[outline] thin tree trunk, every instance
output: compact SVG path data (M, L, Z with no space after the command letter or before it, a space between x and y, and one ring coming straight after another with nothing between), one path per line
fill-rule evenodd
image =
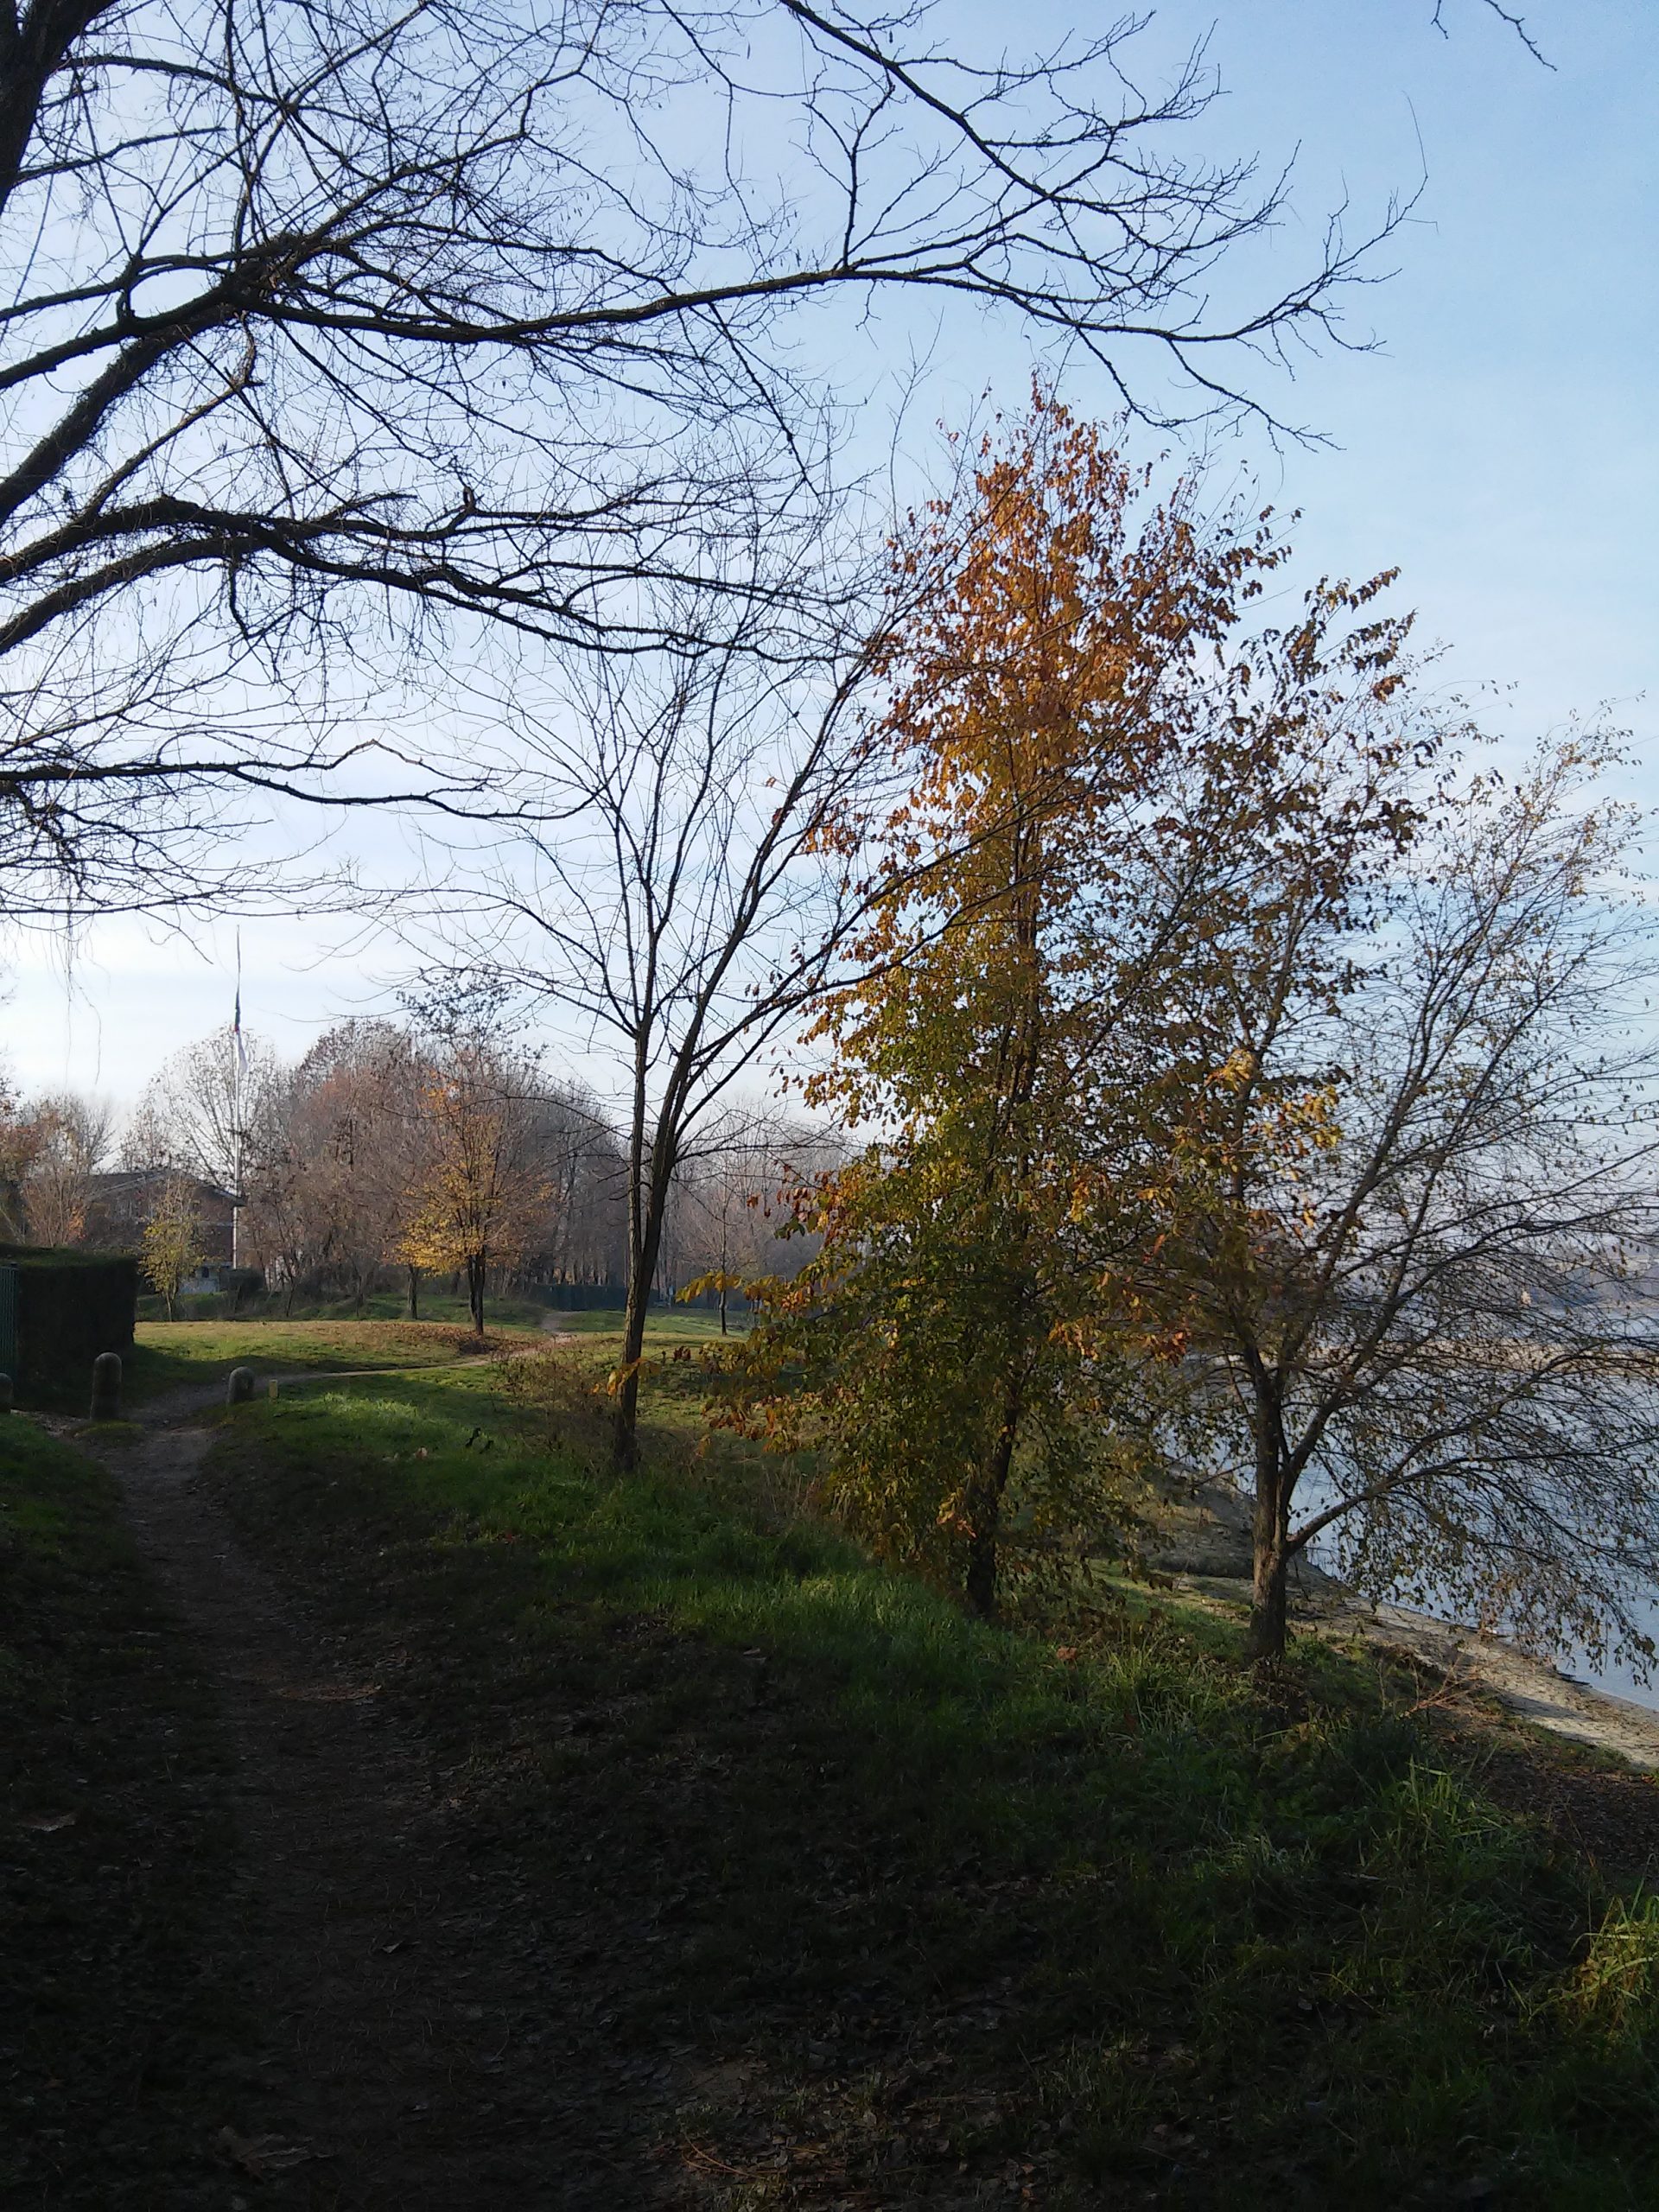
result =
M627 1236L622 1364L613 1425L613 1460L617 1472L631 1472L638 1465L638 1373L651 1288L658 1260L666 1192L666 1175L656 1173L656 1145L648 1141L647 1086L648 1023L643 1020L635 1032L631 1108L628 1133L626 1198Z
M1253 1524L1253 1587L1247 1647L1249 1657L1259 1666L1271 1666L1283 1658L1287 1646L1289 1497L1278 1435L1276 1409L1258 1384L1255 1413L1255 1501Z
M613 1446L614 1465L619 1471L632 1472L638 1465L638 1421L639 1364L643 1352L643 1338L649 1294L649 1277L636 1276L629 1284L624 1312L624 1339L621 1357L621 1374L613 1419Z
M1022 1385L1018 1376L1010 1380L1005 1393L1001 1423L982 1478L969 1501L971 1524L964 1588L969 1607L977 1617L990 1623L997 1618L999 1553L1001 1517L1022 1408Z
M613 1423L613 1459L618 1471L632 1471L638 1465L639 1370L652 1290L660 1252L667 1195L667 1176L657 1174L654 1162L643 1196L638 1245L631 1259L625 1306L622 1372Z
M474 1333L481 1338L485 1332L485 1262L482 1255L468 1257L466 1269L470 1307Z
M409 1318L412 1320L418 1320L418 1289L420 1271L417 1267L411 1265L407 1268L408 1283L408 1306Z

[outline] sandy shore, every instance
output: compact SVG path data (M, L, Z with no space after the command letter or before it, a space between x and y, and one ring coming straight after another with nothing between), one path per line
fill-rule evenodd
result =
M1319 1569L1304 1564L1293 1580L1294 1610L1298 1626L1341 1638L1357 1637L1401 1654L1420 1668L1440 1670L1452 1688L1464 1688L1490 1695L1522 1719L1580 1744L1613 1754L1643 1770L1659 1770L1659 1713L1572 1679L1495 1636L1444 1622L1400 1605L1364 1602ZM1181 1586L1235 1605L1247 1594L1249 1573L1249 1509L1243 1497L1211 1491L1202 1500L1171 1510L1166 1541L1155 1554L1156 1563Z
M1338 1634L1355 1634L1404 1654L1419 1665L1444 1671L1452 1687L1466 1687L1489 1694L1521 1718L1576 1742L1618 1755L1637 1767L1659 1770L1659 1713L1574 1680L1496 1637L1446 1624L1402 1607L1385 1604L1372 1607L1344 1593L1334 1601L1315 1601L1309 1614Z

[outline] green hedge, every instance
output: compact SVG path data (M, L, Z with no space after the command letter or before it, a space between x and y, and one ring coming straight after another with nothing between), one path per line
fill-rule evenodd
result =
M129 1255L0 1244L0 1268L10 1274L13 1292L13 1344L9 1348L14 1381L22 1397L55 1399L89 1389L92 1362L102 1351L128 1352L132 1349L138 1283L138 1262Z

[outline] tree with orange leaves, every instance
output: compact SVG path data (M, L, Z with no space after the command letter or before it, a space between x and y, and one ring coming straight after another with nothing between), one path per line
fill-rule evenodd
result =
M499 1005L485 995L470 1000L440 990L416 1007L431 1034L418 1051L412 1146L416 1166L404 1198L397 1256L411 1269L464 1274L474 1333L484 1335L486 1293L490 1269L518 1258L546 1205L550 1191L537 1157L532 1105L542 1086L536 1057L514 1047L501 1033Z
M1022 1527L1085 1462L1084 1435L1173 1449L1192 1472L1249 1494L1254 1519L1250 1653L1270 1668L1285 1654L1291 1569L1321 1543L1352 1582L1533 1639L1656 1662L1645 1609L1659 1569L1659 1411L1645 1268L1656 1242L1659 1067L1649 1012L1652 926L1626 875L1632 823L1603 787L1618 753L1595 733L1545 745L1515 780L1470 770L1405 658L1408 623L1381 605L1387 578L1316 587L1287 624L1247 631L1241 609L1277 553L1262 526L1198 525L1190 484L1158 506L1095 432L1042 400L1005 448L982 453L969 500L927 517L901 556L920 612L896 633L884 735L910 797L884 823L846 827L876 841L875 911L861 977L826 1001L819 1027L836 1055L817 1093L877 1128L864 1157L819 1182L800 1210L824 1242L747 1353L750 1414L823 1448L828 1490L865 1535L957 1583L988 1615L1012 1505ZM785 1357L805 1381L796 1397L771 1380Z
M884 657L890 700L877 736L908 797L880 823L849 817L840 827L849 854L876 850L873 918L859 948L861 977L823 1003L815 1033L834 1050L812 1096L877 1132L870 1148L804 1195L800 1217L824 1242L796 1282L772 1289L768 1325L747 1350L746 1415L822 1441L834 1501L864 1535L959 1586L982 1615L994 1615L1011 1484L1018 1475L1024 1506L1075 1484L1103 1433L1113 1444L1116 1361L1099 1287L1103 1250L1145 1233L1134 1161L1154 1141L1122 1102L1141 1096L1151 1042L1141 987L1158 953L1162 913L1142 910L1133 849L1172 755L1189 753L1211 709L1208 682L1218 646L1278 554L1262 517L1203 518L1190 479L1160 501L1101 435L1043 393L1002 443L985 442L965 489L916 519L897 550L902 620ZM804 1358L807 1389L787 1398L767 1388L767 1363Z

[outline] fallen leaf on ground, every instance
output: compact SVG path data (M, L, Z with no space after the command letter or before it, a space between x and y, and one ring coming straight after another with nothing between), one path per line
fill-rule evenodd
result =
M221 2129L214 2142L227 2158L257 2179L268 2174L289 2171L321 2155L310 2145L289 2142L273 2134L251 2139L243 2138L228 2126Z

